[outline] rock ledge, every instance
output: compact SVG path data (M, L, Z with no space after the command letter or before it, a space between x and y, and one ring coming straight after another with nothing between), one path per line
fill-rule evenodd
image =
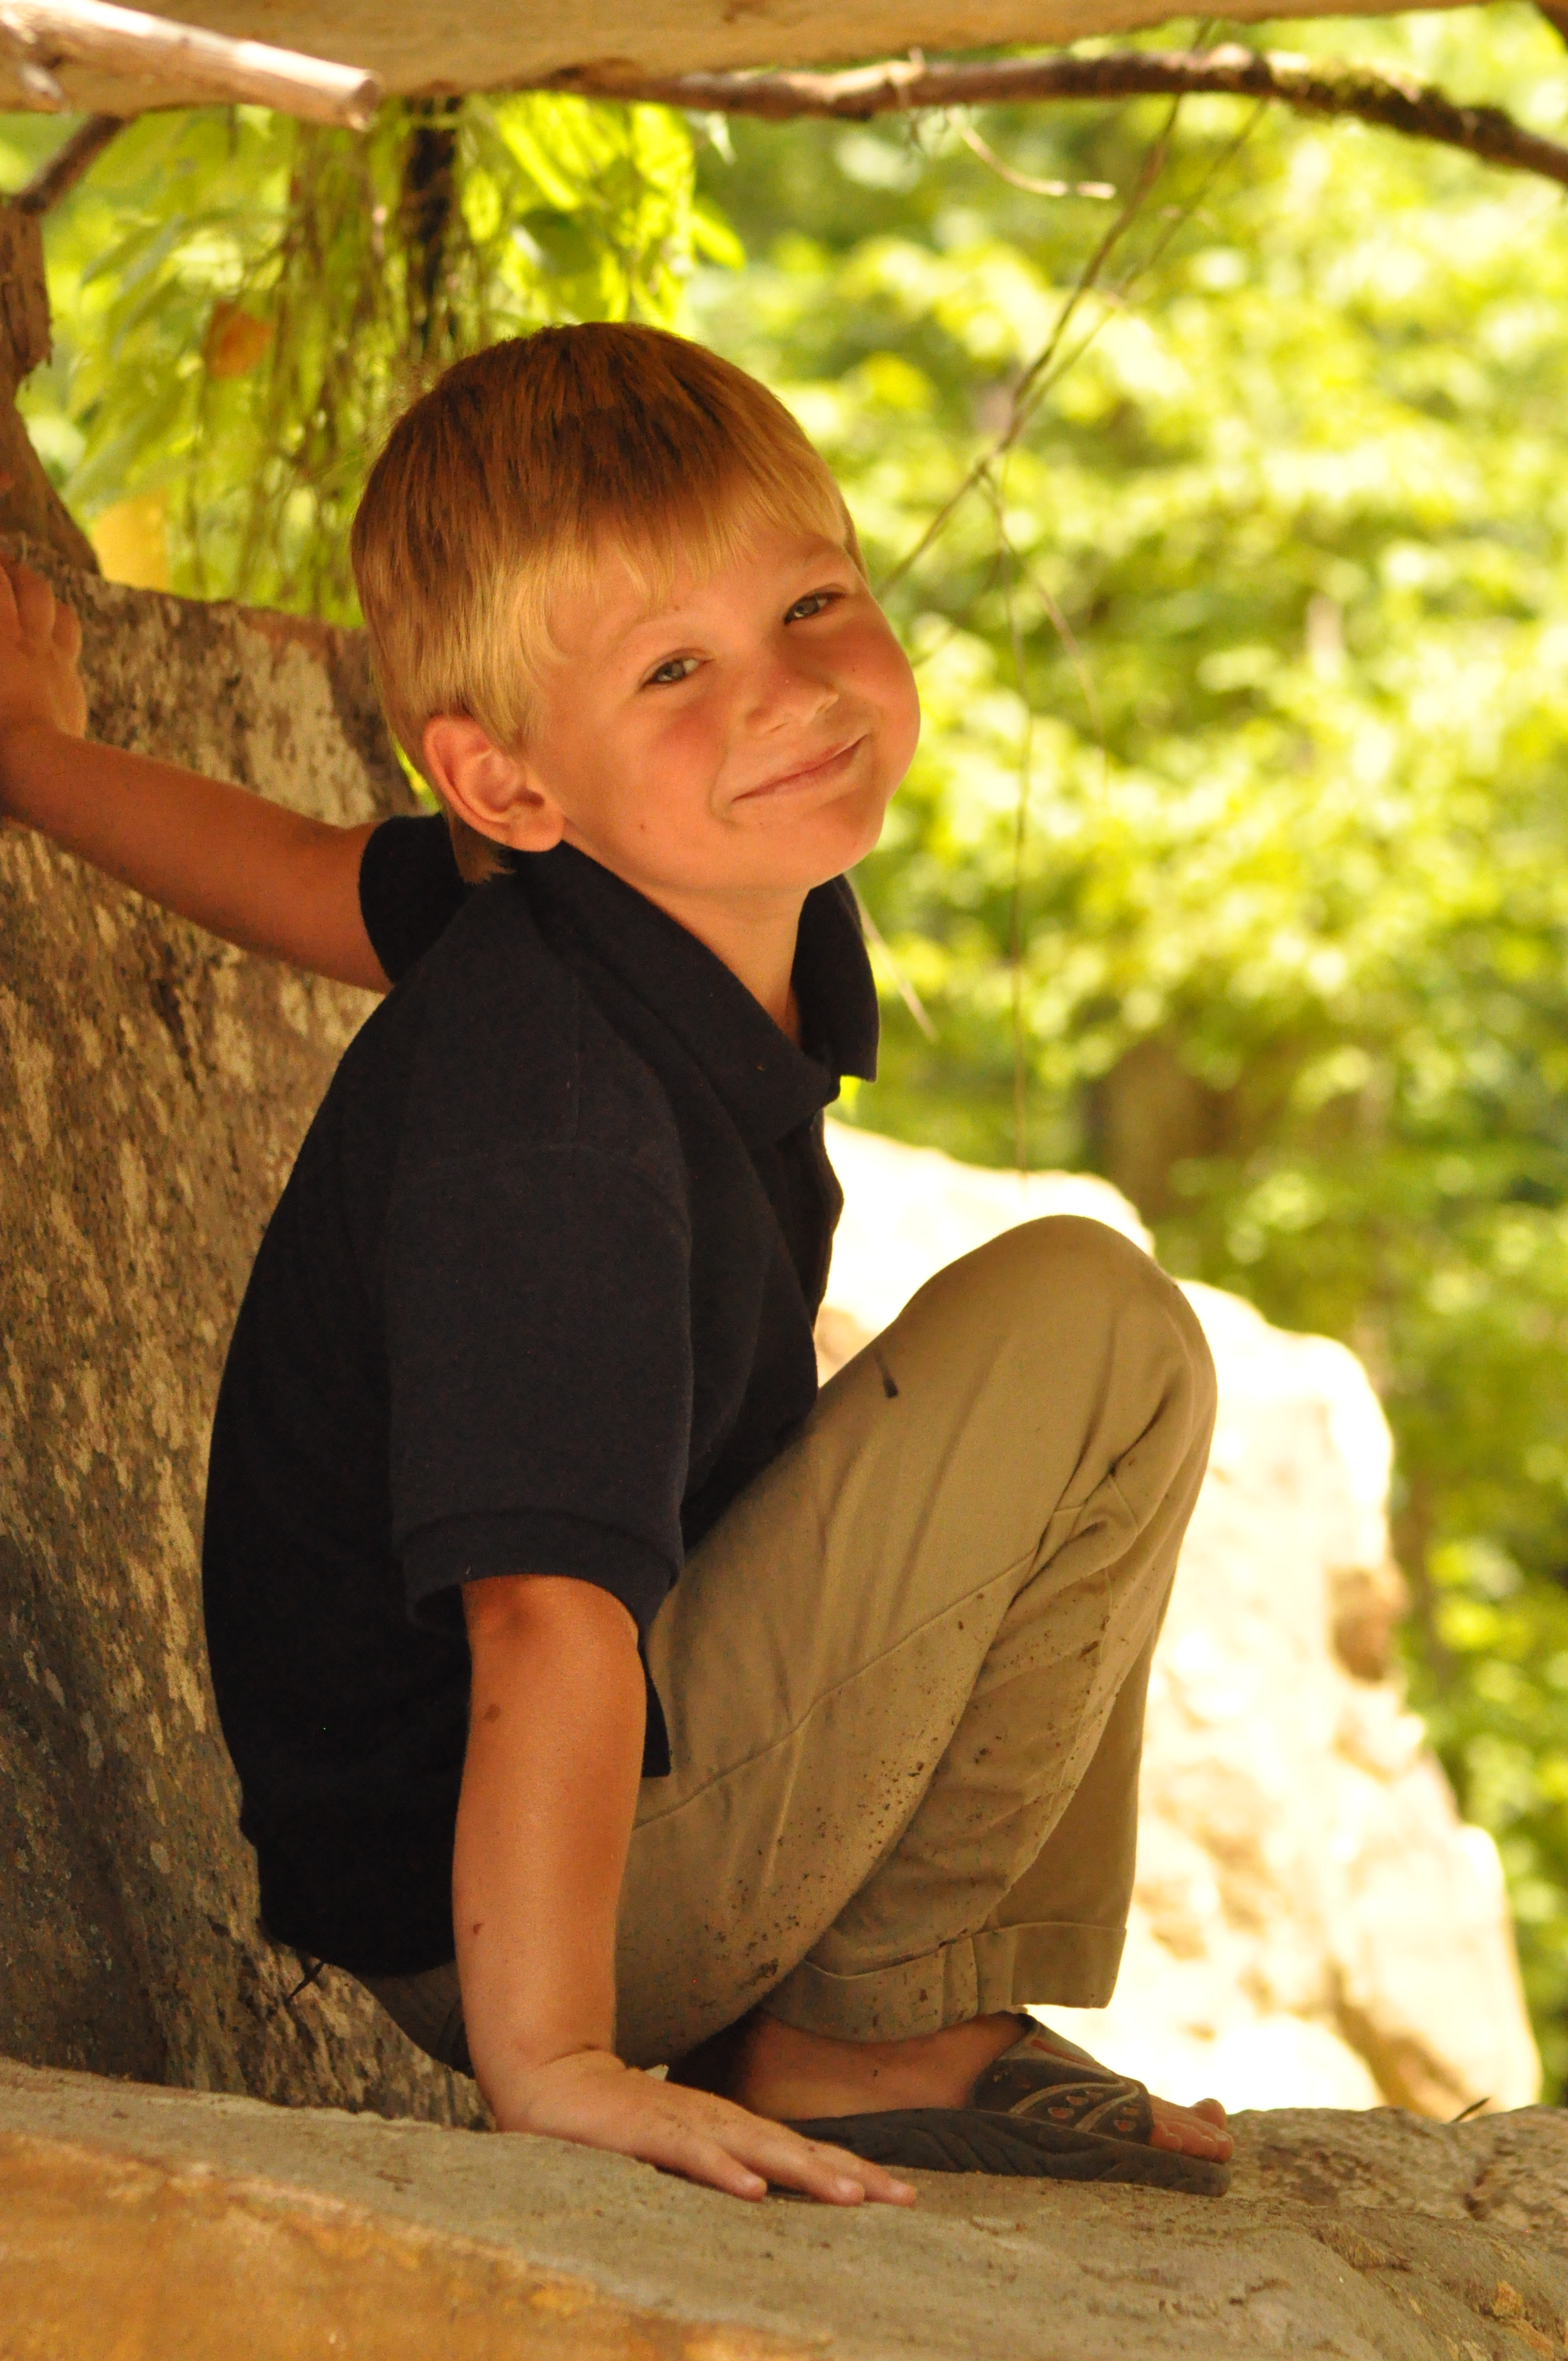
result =
M1447 2127L1400 2113L1296 2110L1241 2116L1235 2187L1219 2202L1134 2190L923 2177L919 2210L833 2213L781 2199L746 2207L620 2159L557 2145L0 2065L0 2353L32 2361L295 2361L295 2356L553 2356L553 2361L1128 2361L1227 2352L1319 2354L1353 2361L1512 2361L1568 2352L1568 2114L1537 2107Z

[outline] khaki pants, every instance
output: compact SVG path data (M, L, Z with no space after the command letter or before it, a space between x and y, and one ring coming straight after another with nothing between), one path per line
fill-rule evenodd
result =
M1138 1769L1148 1665L1206 1457L1215 1400L1212 1360L1194 1314L1173 1283L1122 1235L1094 1222L1059 1217L1018 1227L937 1275L883 1334L826 1387L806 1426L696 1552L652 1627L648 1657L670 1727L674 1774L643 1784L622 1894L618 1965L619 2051L637 2066L675 2059L760 2003L790 2024L854 2039L905 2037L1028 2003L1102 2006L1115 1984L1134 1873ZM406 2032L446 2063L466 2063L455 1966L367 1982Z

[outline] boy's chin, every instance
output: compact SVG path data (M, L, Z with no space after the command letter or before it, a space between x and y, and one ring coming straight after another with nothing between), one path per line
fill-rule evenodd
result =
M631 884L658 899L663 892L682 895L805 895L853 867L878 842L886 808L883 797L847 796L815 811L780 815L778 824L750 828L738 836L730 834L705 849L689 840L664 849L643 842L633 848L581 842L581 849Z
M747 867L754 872L757 884L772 883L807 891L848 871L877 846L885 817L888 800L880 795L844 797L814 812L781 815L782 825L757 829Z

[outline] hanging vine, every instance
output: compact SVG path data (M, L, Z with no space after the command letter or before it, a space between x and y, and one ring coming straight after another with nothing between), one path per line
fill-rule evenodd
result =
M1157 234L1113 283L1105 284L1109 268L1144 218L1170 161L1181 100L1178 96L1142 156L1125 198L1064 296L1045 341L1010 382L1006 419L878 585L883 595L916 570L968 502L979 497L992 514L993 540L988 579L1000 583L1006 640L1020 714L1008 898L1006 957L1010 1016L1014 1158L1020 1173L1028 1170L1031 1049L1026 986L1029 813L1034 759L1035 719L1016 595L1026 579L1080 686L1100 751L1102 780L1107 758L1103 728L1091 667L1060 605L1035 577L1007 531L1006 466L1049 393L1090 348L1109 317L1125 309L1186 225L1192 220L1255 131L1264 110L1257 106L1182 201L1165 207ZM959 126L959 138L1007 184L1044 196L1106 193L1106 184L1030 183ZM879 946L908 1005L913 992L884 943ZM1069 332L1098 296L1094 315L1073 342Z
M176 585L199 596L229 595L345 620L355 616L346 531L367 467L392 417L450 361L504 335L554 321L621 315L671 321L690 268L707 254L739 258L733 241L695 195L692 135L663 109L539 94L389 103L365 135L301 125L249 108L144 118L120 134L84 182L51 214L57 313L70 352L67 412L80 446L61 489L87 522L104 503L137 494L165 501Z

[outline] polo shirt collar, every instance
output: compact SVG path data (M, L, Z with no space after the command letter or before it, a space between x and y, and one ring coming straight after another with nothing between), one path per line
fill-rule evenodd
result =
M877 1033L876 994L847 880L814 889L803 909L794 978L808 1051L795 1045L723 961L664 911L576 848L562 845L546 853L521 857L516 863L526 893L538 891L563 913L593 957L653 1012L706 1075L751 1147L783 1138L838 1097L841 1074L874 1075Z

